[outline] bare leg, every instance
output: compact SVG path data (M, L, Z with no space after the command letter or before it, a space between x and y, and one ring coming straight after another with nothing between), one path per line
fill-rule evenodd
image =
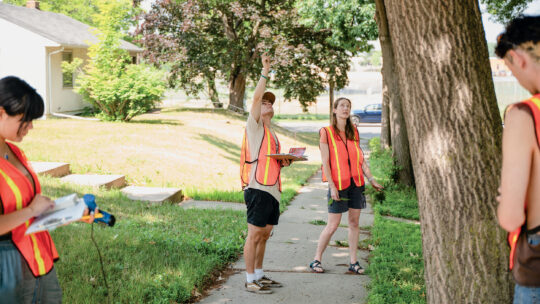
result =
M314 259L320 261L322 260L322 255L326 248L332 236L337 229L341 220L342 214L340 213L328 213L328 222L326 226L321 233L319 239L316 254Z
M245 244L244 249L244 257L246 265L246 272L250 274L254 274L256 256L256 252L257 247L264 237L265 233L265 228L259 227L248 223L248 233Z
M265 252L266 243L270 236L271 232L273 228L273 225L268 225L264 228L264 230L261 241L258 244L256 248L255 267L255 269L262 269Z
M348 239L349 247L350 263L353 264L357 262L357 255L356 257L357 252L359 237L359 220L361 209L354 209L350 208L348 212L348 220L349 228Z

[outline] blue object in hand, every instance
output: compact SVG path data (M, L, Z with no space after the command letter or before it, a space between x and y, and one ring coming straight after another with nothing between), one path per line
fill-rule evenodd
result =
M99 213L103 214L103 217L99 218L95 218L94 221L96 223L102 223L107 225L111 227L114 226L115 222L115 217L107 212L101 209L99 209ZM88 208L90 212L95 211L95 210L97 206L95 202L95 196L91 194L84 194L83 199Z

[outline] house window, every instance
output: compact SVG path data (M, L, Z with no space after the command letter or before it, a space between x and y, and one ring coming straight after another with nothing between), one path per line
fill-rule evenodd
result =
M62 73L63 83L63 87L66 88L72 88L73 86L73 72L67 71L63 71ZM71 63L73 59L73 56L71 52L63 52L62 55L62 61L65 62Z

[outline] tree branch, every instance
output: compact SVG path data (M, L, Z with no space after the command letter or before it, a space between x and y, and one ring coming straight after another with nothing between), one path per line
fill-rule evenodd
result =
M228 38L232 40L236 40L237 38L237 36L233 28L230 26L229 21L226 14L223 11L222 13L222 19L224 27L225 34Z

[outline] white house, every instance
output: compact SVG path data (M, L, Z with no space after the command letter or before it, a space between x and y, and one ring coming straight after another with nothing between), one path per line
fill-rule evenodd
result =
M35 88L45 101L45 114L51 114L64 112L75 112L89 105L82 101L81 96L73 92L73 75L63 75L61 65L62 61L70 61L74 58L88 59L87 52L88 45L99 41L91 31L91 27L65 15L39 10L39 1L28 1L26 7L22 7L5 4L0 2L0 78L11 75L19 77ZM133 58L134 62L142 49L126 41L121 41L121 48L127 50Z

